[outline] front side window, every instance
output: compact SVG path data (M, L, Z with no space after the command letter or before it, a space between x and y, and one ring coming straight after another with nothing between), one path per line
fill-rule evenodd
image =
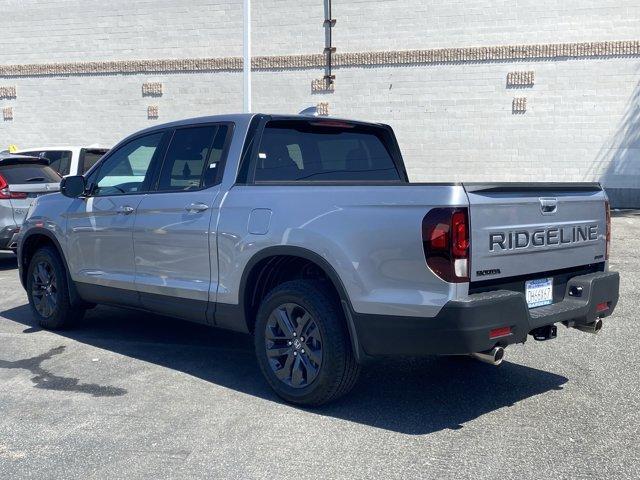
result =
M304 121L278 121L270 121L265 127L258 152L255 171L255 181L399 181L401 178L391 153L394 140L386 129L378 127L340 122Z
M121 147L102 163L94 180L93 196L119 195L145 191L150 173L150 165L163 136L163 131L134 139Z
M176 130L167 151L158 182L158 191L180 191L193 190L213 185L217 176L225 146L229 125L209 125L205 126L184 128Z

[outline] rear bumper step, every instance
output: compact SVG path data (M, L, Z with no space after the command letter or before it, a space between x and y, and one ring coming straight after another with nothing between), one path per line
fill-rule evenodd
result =
M571 278L567 283L563 301L529 310L523 293L500 290L469 295L466 299L451 301L444 306L436 317L428 318L374 315L353 313L353 320L359 343L365 354L371 356L398 355L463 354L486 351L497 345L502 346L524 342L531 331L545 326L563 322L568 326L584 326L593 324L598 318L609 316L617 304L619 292L619 274L615 272L597 272ZM510 326L510 333L501 337L492 337L492 333ZM570 292L581 291L581 296L570 296Z

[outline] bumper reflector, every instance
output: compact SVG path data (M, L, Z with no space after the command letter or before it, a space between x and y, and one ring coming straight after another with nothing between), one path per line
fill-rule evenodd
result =
M491 330L489 333L489 339L493 339L510 335L511 333L511 327L501 327Z
M609 309L608 303L606 302L602 302L604 303L598 303L596 307L596 312L599 313L606 311Z

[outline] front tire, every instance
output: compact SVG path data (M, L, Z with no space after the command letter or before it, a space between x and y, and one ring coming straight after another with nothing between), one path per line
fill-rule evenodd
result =
M359 367L352 350L343 312L335 295L319 282L297 280L283 283L270 292L262 302L257 315L254 338L256 354L260 368L268 383L279 396L288 402L308 406L318 406L334 400L347 393L353 388L359 373Z
M41 327L52 330L68 328L81 320L86 310L82 308L72 306L70 300L66 269L57 250L49 246L44 246L37 250L31 259L27 272L27 292L30 306L33 314Z

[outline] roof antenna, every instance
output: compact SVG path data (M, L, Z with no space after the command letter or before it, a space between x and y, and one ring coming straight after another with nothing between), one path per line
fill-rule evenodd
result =
M299 112L299 115L312 116L316 117L320 115L318 111L317 106L313 106L311 107L306 108Z

